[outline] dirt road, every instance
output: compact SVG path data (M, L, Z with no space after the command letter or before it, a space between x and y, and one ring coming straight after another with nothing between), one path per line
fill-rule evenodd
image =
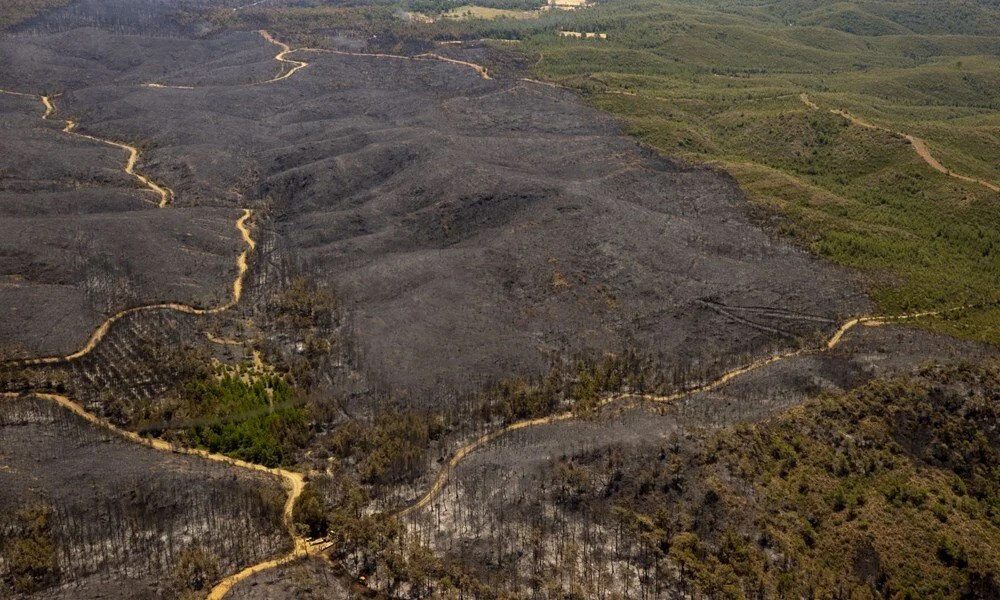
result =
M713 390L741 376L787 359L806 354L816 354L834 349L849 331L858 326L877 326L925 317L936 316L965 309L983 307L972 304L938 310L913 312L892 316L865 316L852 318L843 323L825 343L818 347L793 350L762 358L747 365L729 370L710 382L667 395L624 393L609 395L598 404L601 408L624 399L634 399L662 403L673 402L697 394ZM424 507L440 494L455 468L467 457L481 447L509 433L524 429L572 419L576 416L571 410L546 417L516 422L501 429L484 435L458 449L453 456L442 468L428 491L410 505L391 513L392 516L403 517Z
M230 309L238 303L242 294L243 284L248 268L248 255L256 246L246 222L254 215L251 209L244 209L241 217L234 224L247 246L236 258L237 274L232 285L232 294L228 301L216 307L204 308L174 302L147 304L124 309L106 318L91 335L83 347L72 353L65 355L12 360L0 363L0 365L25 366L48 365L63 363L80 358L92 352L106 335L114 323L129 315L140 312L159 310L168 310L195 315L208 315L221 313Z
M263 84L272 83L288 79L298 71L308 66L307 62L293 60L285 58L287 54L294 52L288 45L276 39L266 30L259 30L258 32L266 41L279 47L280 51L274 58L279 62L292 65L292 68L284 72L273 78L260 83Z
M994 192L1000 192L1000 187L996 184L952 171L942 165L930 152L924 140L915 136L873 124L853 115L845 110L830 108L830 112L845 118L857 125L870 129L884 131L903 138L907 140L918 155L932 168L937 171L963 181L980 185ZM801 93L800 98L805 105L814 110L820 110L819 106L809 98L806 93Z

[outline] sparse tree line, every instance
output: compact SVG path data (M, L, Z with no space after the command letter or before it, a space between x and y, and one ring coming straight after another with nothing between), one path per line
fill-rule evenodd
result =
M995 402L1000 389L1000 366L993 364L931 367L908 379L872 382L853 392L825 396L763 424L734 426L717 434L680 435L658 445L626 446L610 442L602 449L573 452L516 476L475 467L462 470L436 501L411 522L401 539L423 541L444 562L458 563L489 590L481 598L774 598L797 597L864 598L992 598L1000 594L1000 561L994 541L1000 533L1000 412ZM531 449L499 448L495 462L509 463L511 472L532 464Z
M116 582L154 582L171 595L178 595L215 581L219 573L231 572L284 550L289 542L283 523L284 491L278 486L227 475L222 476L165 465L110 487L95 486L7 496L8 504L0 509L0 595L31 592L57 585L73 585L92 580ZM50 403L29 398L0 404L0 429L27 426L44 427L73 448L85 448L84 456L110 442L107 458L111 465L122 459L125 452L149 452L128 442L109 439L109 434ZM3 453L17 455L18 448L5 448ZM93 467L98 470L108 468L107 464Z
M165 3L159 0L104 0L100 2L85 2L69 6L59 12L55 12L32 24L31 33L36 35L86 27L100 28L113 33L129 35L161 35L166 32L176 31L175 10L185 9L190 12L195 6L200 11L208 10L209 3L202 0L186 0L176 3ZM71 3L67 0L17 0L29 4L56 6ZM33 15L41 11L35 10Z

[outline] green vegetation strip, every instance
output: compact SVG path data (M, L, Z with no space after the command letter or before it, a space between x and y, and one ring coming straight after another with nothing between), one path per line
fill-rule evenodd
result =
M169 432L165 437L183 444L270 467L286 464L293 458L294 450L303 445L309 434L307 411L294 388L278 375L254 373L251 369L241 374L223 373L197 377L185 385L173 399L165 400L146 420L140 430L147 431L165 430Z

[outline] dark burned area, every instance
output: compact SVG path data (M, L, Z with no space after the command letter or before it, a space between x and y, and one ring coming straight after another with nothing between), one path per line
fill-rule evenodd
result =
M468 66L443 61L296 51L287 58L310 63L289 78L269 82L290 67L274 59L279 48L254 31L209 31L206 22L177 19L177 5L151 0L79 0L24 22L0 39L0 89L32 95L0 94L0 312L0 393L62 392L111 422L181 442L248 415L201 414L178 399L196 383L206 398L274 369L294 384L287 406L265 406L257 412L303 411L265 427L285 452L278 463L305 471L315 513L297 505L296 521L344 543L344 547L253 574L231 590L234 598L349 597L364 572L374 593L413 598L463 568L472 598L548 590L552 597L579 597L571 583L587 559L612 575L587 589L605 598L646 588L661 598L679 597L652 582L649 548L622 540L622 505L641 523L661 500L676 505L705 501L707 477L721 477L699 454L718 429L769 420L816 394L833 394L937 360L994 357L994 349L898 326L860 327L829 353L807 352L667 405L648 398L603 406L595 401L623 391L667 393L698 384L766 356L799 348L821 348L847 318L872 310L858 278L783 240L771 226L778 216L753 212L733 178L720 169L665 158L625 137L620 124L565 90L520 79L513 61L488 80ZM162 597L203 594L224 576L289 549L280 483L266 475L131 444L43 400L0 397L0 590L55 598ZM380 529L367 509L394 510L420 499L456 450L486 431L568 409L581 416L506 435L454 470L437 498ZM163 301L214 308L229 301L235 279L243 285L239 304L218 314L196 315L165 309L137 311L114 322L93 350L74 360L27 368L8 359L66 355L80 349L110 314ZM722 521L734 488L723 486L719 513L656 529L665 542L705 559L723 542L710 526ZM687 462L685 491L650 498L638 472L643 460L657 461L672 443ZM125 151L60 131L70 118L81 133L138 147L136 171L174 192L167 207L124 170ZM233 222L252 209L249 267L243 278L235 258L248 246ZM619 486L607 484L609 455L630 463ZM489 60L490 51L440 48L461 60ZM666 468L648 477L656 489L670 489ZM363 546L379 534L392 539L391 551ZM21 546L38 549L25 564L10 559ZM41 94L52 96L56 111L45 120ZM664 579L698 571L687 562ZM759 548L776 569L795 570ZM750 524L734 518L739 535L750 536ZM183 2L193 13L212 3ZM139 566L129 553L154 557ZM550 558L558 574L538 567ZM427 559L422 542L441 556Z
M244 80L264 80L276 71L272 46L252 31L181 42L160 38L128 37L125 44L102 30L75 30L5 41L7 88L39 92L37 82L60 92L55 118L76 119L84 132L142 143L140 170L177 193L173 205L161 211L138 203L110 210L99 200L52 198L58 214L35 214L35 207L13 198L5 204L29 227L46 233L8 241L9 271L26 277L4 295L10 306L51 286L73 318L47 336L46 321L29 312L6 341L30 354L72 351L90 334L101 313L156 300L175 299L205 305L221 295L233 273L226 263L240 241L227 221L238 207L257 208L256 226L274 239L254 257L257 287L272 289L292 273L332 288L342 300L366 371L398 396L432 404L453 391L468 392L490 381L544 372L554 359L633 347L657 357L661 367L708 370L830 330L842 316L864 310L866 302L838 271L748 225L748 211L734 182L723 172L661 159L620 135L617 124L560 90L517 80L483 80L471 69L444 62L297 53L311 64L288 80L266 85L236 85L232 72L238 56ZM68 138L35 117L42 106L7 98L9 119L46 160L61 143L76 147L77 160L111 172L120 164L117 150ZM109 277L89 264L108 253L100 231L134 247L116 253L115 268L133 276ZM736 322L717 306L779 307L791 317L768 315ZM48 177L66 186L83 178L64 165ZM144 195L119 172L117 194ZM81 259L63 250L76 237L85 237ZM141 87L147 81L196 86L194 90ZM158 220L199 225L174 233ZM103 276L128 290L116 294L96 279ZM18 58L40 55L68 57L43 63ZM81 212L96 225L79 232ZM158 225L148 235L141 228L150 221Z

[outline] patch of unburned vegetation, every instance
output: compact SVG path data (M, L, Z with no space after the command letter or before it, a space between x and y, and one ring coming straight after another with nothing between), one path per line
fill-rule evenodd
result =
M309 437L306 403L282 376L253 365L236 367L219 366L213 375L197 378L184 385L174 397L154 406L140 423L145 422L141 429L153 432L163 432L164 436L180 443L271 467L286 464Z

